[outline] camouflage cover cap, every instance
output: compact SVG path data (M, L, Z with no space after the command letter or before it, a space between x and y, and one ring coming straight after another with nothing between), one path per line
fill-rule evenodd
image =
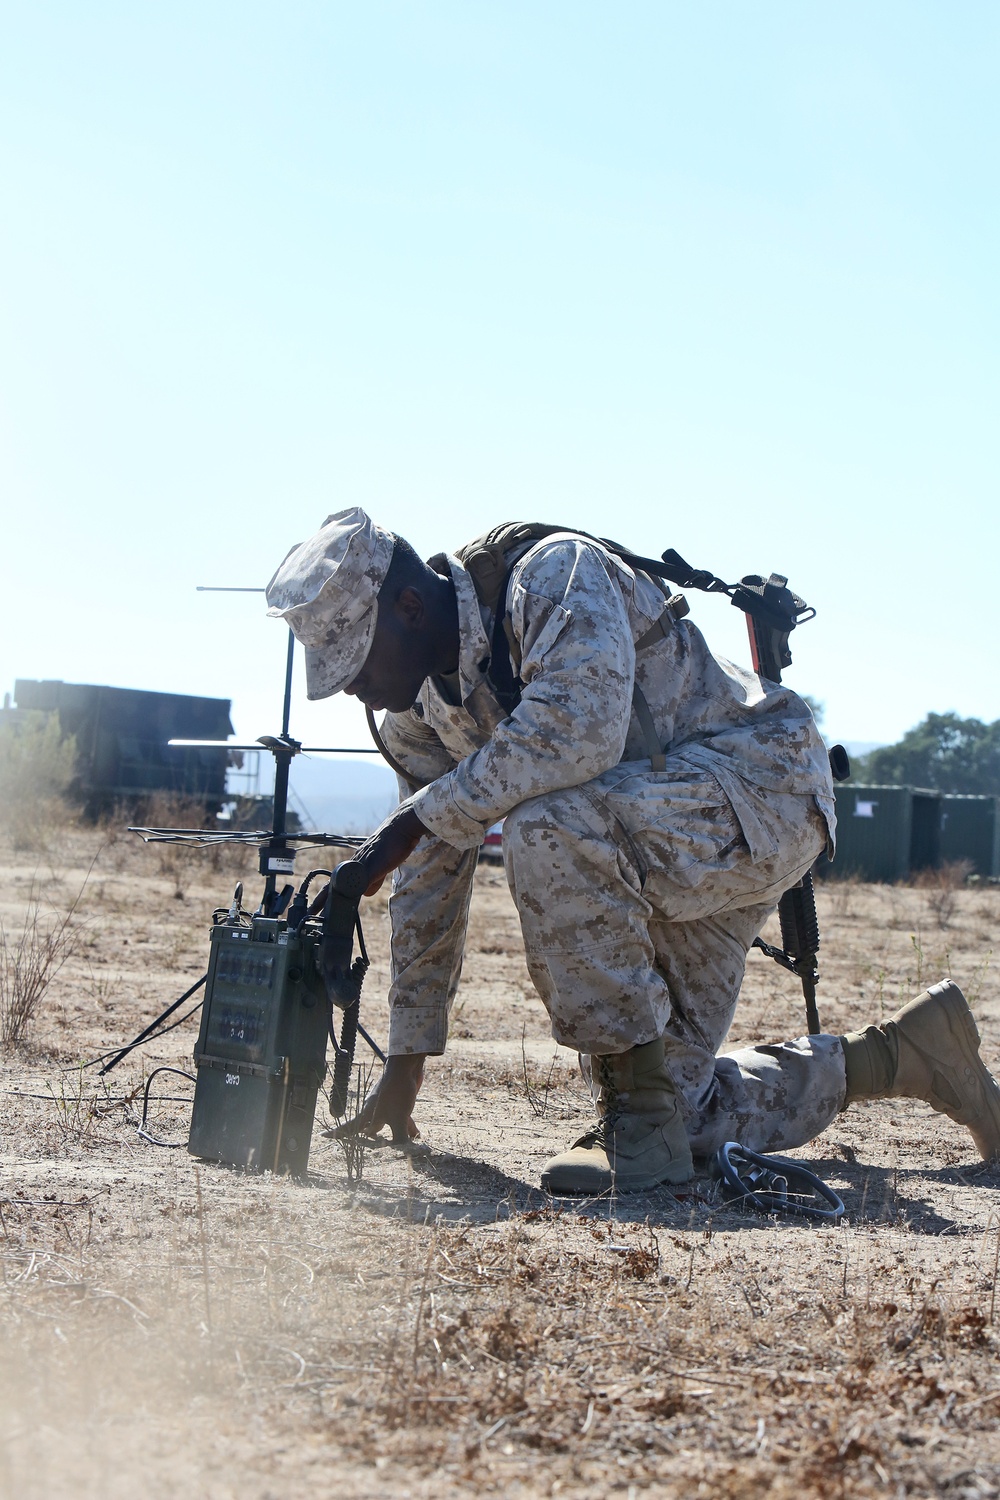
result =
M355 507L330 515L315 535L292 548L266 587L269 617L284 617L298 640L305 646L307 697L313 701L339 692L353 680L369 653L376 626L378 593L389 567L395 543L394 535L376 525L362 509Z

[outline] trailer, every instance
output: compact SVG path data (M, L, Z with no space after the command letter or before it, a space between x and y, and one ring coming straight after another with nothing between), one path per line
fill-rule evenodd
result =
M173 738L226 740L233 732L230 716L231 700L58 681L17 680L14 690L16 710L58 715L61 735L75 737L77 755L76 778L71 792L82 801L89 816L96 816L118 803L135 804L164 791L202 801L207 815L214 815L226 800L226 775L232 753L223 747L177 747L167 744Z

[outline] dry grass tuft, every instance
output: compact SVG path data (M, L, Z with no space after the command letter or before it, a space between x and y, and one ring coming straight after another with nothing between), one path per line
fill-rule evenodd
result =
M43 918L40 909L41 898L35 887L31 887L21 930L16 937L10 938L0 921L0 1047L8 1050L20 1046L28 1039L42 1001L51 984L79 946L82 937L74 921L87 882L86 878L68 908Z
M926 893L928 908L940 928L948 927L954 918L958 904L958 892L966 888L969 876L975 868L970 860L961 860L919 872L913 881L914 887Z

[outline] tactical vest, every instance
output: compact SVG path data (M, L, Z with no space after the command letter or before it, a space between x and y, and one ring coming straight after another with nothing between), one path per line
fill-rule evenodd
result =
M487 677L495 696L508 715L514 712L524 688L520 678L521 650L513 630L508 604L510 579L518 562L539 542L556 535L568 535L595 542L633 569L651 575L662 588L662 579L691 580L695 574L675 553L669 562L643 558L609 539L599 538L577 529L535 522L513 522L501 524L457 550L455 554L466 569L480 602L494 619ZM665 758L648 704L637 683L633 685L633 706L655 771L665 769ZM668 595L664 589L664 609L657 621L636 643L637 653L666 635L675 622L689 612L683 594ZM430 566L446 571L444 553L430 559Z
M664 591L664 610L652 627L634 644L638 653L668 634L677 621L690 611L682 593L669 594L664 582L712 593L724 593L752 619L751 642L767 638L773 644L768 662L760 662L754 649L754 668L778 682L781 669L792 661L786 639L794 626L816 613L788 588L786 578L772 574L769 580L750 574L733 586L707 570L694 569L673 549L667 549L658 560L641 555L607 538L601 538L576 528L537 522L506 522L459 548L454 554L469 574L478 599L494 620L487 677L495 697L508 715L513 713L521 699L523 684L519 677L521 654L508 611L509 583L515 566L537 543L555 535L568 535L596 543L631 569L649 575ZM655 772L665 770L666 760L647 701L637 683L633 687L632 704ZM366 712L369 728L384 757L397 773L411 780L384 745L371 712ZM447 557L442 552L428 560L431 567L447 576Z

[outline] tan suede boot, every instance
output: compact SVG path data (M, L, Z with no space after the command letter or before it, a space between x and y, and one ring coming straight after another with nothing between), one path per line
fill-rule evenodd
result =
M843 1037L847 1082L846 1104L865 1098L918 1097L969 1130L984 1160L1000 1157L1000 1087L979 1056L980 1037L975 1021L959 986L945 980L902 1007L889 1021Z
M640 1191L666 1183L677 1184L689 1180L693 1173L692 1156L674 1086L665 1066L663 1040L657 1039L620 1055L594 1056L591 1060L594 1080L599 1089L597 1125L569 1149L546 1162L541 1175L541 1187L556 1195L598 1195L614 1188L621 1192Z

